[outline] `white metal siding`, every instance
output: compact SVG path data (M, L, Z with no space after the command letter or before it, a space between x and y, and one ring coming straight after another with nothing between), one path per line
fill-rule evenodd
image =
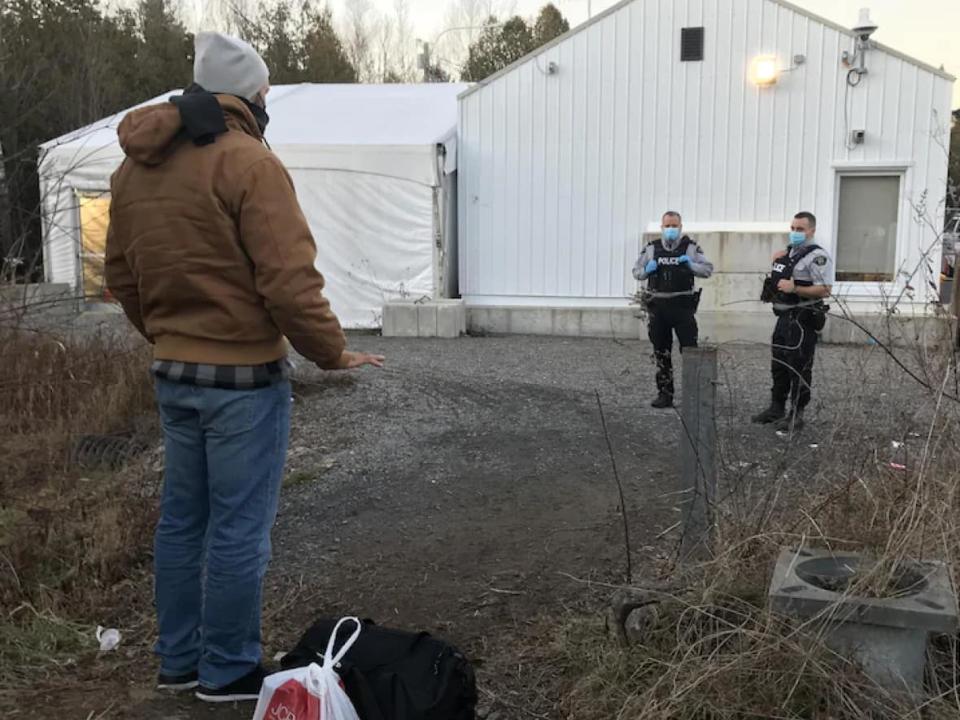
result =
M636 285L630 274L644 228L671 207L696 224L783 222L801 208L820 215L819 241L834 246L837 164L904 166L906 179L897 262L907 268L919 261L920 248L934 242L932 230L912 221L911 205L927 190L932 213L945 189L947 155L936 134L949 126L951 81L895 55L874 49L867 57L869 73L849 96L849 125L845 119L846 70L840 62L842 52L853 47L849 35L773 0L635 0L462 98L460 112L460 290L467 300L577 298L619 300L632 293ZM806 55L806 64L781 75L778 86L758 89L747 79L750 61L760 54L776 54L785 68L796 54ZM680 63L680 28L705 26L705 61ZM848 151L845 133L854 128L867 130L867 144ZM556 76L544 72L551 61L560 67Z

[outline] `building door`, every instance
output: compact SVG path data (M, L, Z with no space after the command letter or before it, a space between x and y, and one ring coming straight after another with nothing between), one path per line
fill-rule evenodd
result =
M106 193L78 193L80 232L80 246L81 288L85 303L92 304L114 301L105 284L105 255L107 232L109 220L110 195Z

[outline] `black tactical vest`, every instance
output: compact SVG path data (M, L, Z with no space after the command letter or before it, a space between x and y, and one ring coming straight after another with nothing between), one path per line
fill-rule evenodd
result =
M695 284L694 274L688 265L679 263L679 258L688 253L689 248L696 244L688 237L684 236L674 250L670 251L665 248L660 238L652 243L654 250L654 259L658 265L657 271L648 277L648 287L651 291L665 293L675 293L692 292Z
M769 279L770 287L774 292L773 303L780 305L797 305L803 302L810 303L794 293L784 293L776 290L779 281L793 279L794 270L800 261L815 251L821 249L819 245L813 244L803 248L791 257L788 250L787 255L773 261L772 269ZM813 286L811 281L794 280L796 286Z

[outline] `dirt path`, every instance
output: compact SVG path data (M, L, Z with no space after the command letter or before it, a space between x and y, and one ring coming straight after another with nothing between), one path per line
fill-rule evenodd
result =
M595 606L596 597L569 576L616 583L623 581L624 553L617 490L598 413L596 392L600 393L626 494L635 565L641 574L651 574L673 543L673 535L660 536L679 519L675 494L679 421L676 414L650 409L653 373L646 344L605 341L520 338L463 339L458 341L403 341L361 336L353 345L383 351L389 356L389 371L335 377L304 369L296 388L294 428L286 486L275 535L271 597L282 613L271 613L265 623L269 655L287 649L314 616L354 614L395 626L432 631L454 641L481 664L484 681L506 672L499 659L508 645L526 642L532 622ZM724 350L723 429L729 463L738 452L761 464L785 444L768 433L748 425L748 413L765 401L768 386L766 350L752 347ZM127 686L111 688L128 710L103 716L175 720L249 717L250 707L209 709L189 700L173 701L151 693L146 678L127 674ZM837 400L819 415L825 425L849 393L882 392L842 378L864 373L864 349L824 348L818 397ZM107 708L92 690L63 717L85 718ZM820 430L814 427L796 452L810 453ZM141 672L153 672L144 651L134 662Z

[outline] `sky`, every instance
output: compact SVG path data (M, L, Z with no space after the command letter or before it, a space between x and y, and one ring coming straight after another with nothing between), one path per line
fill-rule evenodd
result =
M791 0L797 5L847 27L857 23L859 7L871 7L873 21L881 27L874 37L877 41L936 67L943 65L948 72L960 78L960 0ZM444 0L408 0L414 31L428 41L443 29L448 2ZM574 26L588 19L588 3L592 4L592 12L596 14L615 4L618 0L554 0L554 4L564 13ZM515 0L518 14L532 17L547 0ZM386 13L393 7L393 0L373 0ZM955 107L960 107L960 81L955 88ZM329 0L336 11L342 10L344 0Z

